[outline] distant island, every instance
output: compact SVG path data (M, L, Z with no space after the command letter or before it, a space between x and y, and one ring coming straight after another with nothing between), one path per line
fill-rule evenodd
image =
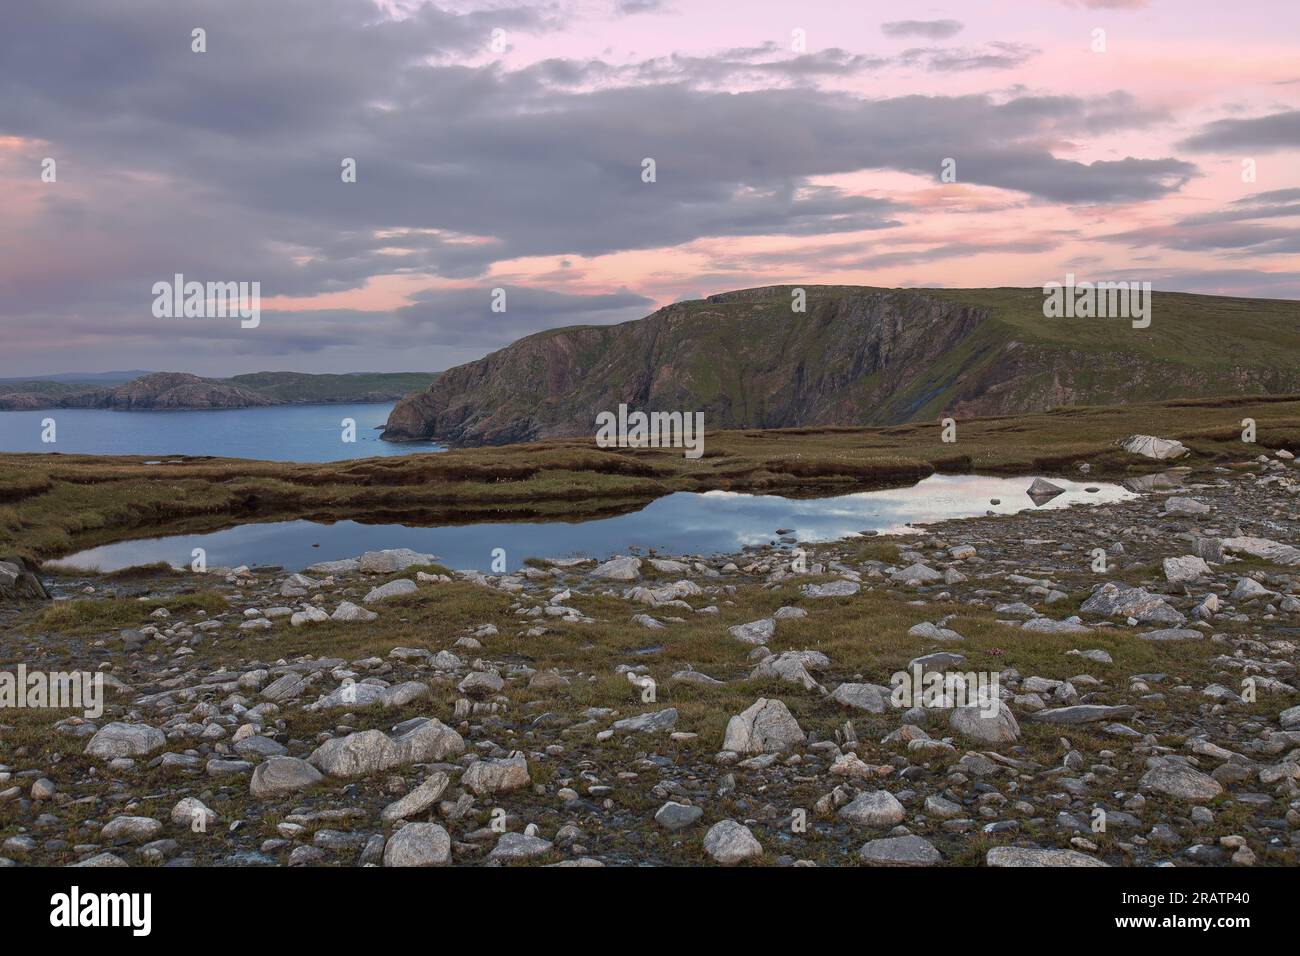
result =
M224 378L206 378L181 372L153 372L118 384L97 385L92 381L68 381L72 376L52 376L40 379L0 381L0 410L30 410L60 408L77 408L123 410L188 410L241 408L296 404L377 403L395 401L414 391L425 389L437 378L437 373L386 373L310 374L291 372L259 372Z

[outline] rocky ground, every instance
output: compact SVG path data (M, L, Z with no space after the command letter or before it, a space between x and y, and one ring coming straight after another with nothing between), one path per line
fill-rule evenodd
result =
M55 603L26 598L0 607L0 670L102 670L109 689L101 717L44 709L0 710L0 865L587 865L757 863L788 865L1294 865L1300 862L1300 548L1300 473L1284 453L1231 467L1145 480L1141 497L1117 504L945 522L911 535L800 545L788 534L730 557L627 555L604 561L531 561L516 575L450 571L411 551L378 552L293 573L266 568L44 577ZM890 675L910 670L999 674L1001 703L985 708L894 706Z

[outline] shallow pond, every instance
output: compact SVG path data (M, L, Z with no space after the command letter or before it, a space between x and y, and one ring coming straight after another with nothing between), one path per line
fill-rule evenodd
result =
M1010 514L1027 509L1052 509L1130 499L1136 496L1118 485L1095 482L1084 484L1056 478L1050 479L1066 491L1046 501L1025 494L1034 476L1006 478L971 475L934 475L910 487L878 490L818 499L796 499L721 491L670 494L633 513L577 522L554 521L462 524L427 527L342 521L329 524L305 521L246 524L216 532L129 541L86 550L53 563L61 566L108 571L162 560L180 568L189 565L193 548L204 548L208 566L275 565L297 570L315 562L353 557L371 549L406 548L437 555L440 563L455 569L491 570L494 548L505 549L508 569L518 569L525 559L579 556L602 558L634 549L677 555L735 553L745 546L778 542L778 529L787 529L802 542L824 542L867 531L892 532L907 530L908 525L994 513Z

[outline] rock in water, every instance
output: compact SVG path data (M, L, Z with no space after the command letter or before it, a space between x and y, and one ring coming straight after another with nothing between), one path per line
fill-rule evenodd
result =
M1036 497L1053 497L1064 492L1065 489L1043 478L1035 478L1026 492L1031 498Z

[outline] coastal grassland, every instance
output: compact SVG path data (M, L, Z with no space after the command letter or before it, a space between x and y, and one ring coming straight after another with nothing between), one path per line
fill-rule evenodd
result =
M1147 404L1068 407L1032 415L959 421L956 444L942 443L939 422L873 428L827 427L707 432L704 457L692 461L673 449L600 449L590 440L570 439L328 463L302 464L188 456L153 465L143 456L0 454L0 553L38 560L132 537L217 530L233 524L284 519L398 521L414 524L523 519L580 520L634 510L669 492L720 490L810 497L843 494L874 487L909 484L935 472L1066 473L1082 462L1091 463L1093 478L1115 478L1156 470L1167 465L1123 453L1113 442L1135 432L1179 438L1192 449L1191 466L1232 465L1267 449L1300 447L1300 396L1178 400ZM1247 416L1258 422L1258 445L1240 442L1240 421Z
M1167 685L1201 686L1221 677L1216 659L1224 647L1209 640L1156 645L1140 640L1127 628L1099 628L1091 635L1049 635L1025 631L988 609L930 594L925 604L913 603L918 594L875 581L850 598L808 599L800 585L831 578L808 574L767 587L762 577L737 574L721 580L735 588L715 595L719 615L683 613L664 630L645 630L628 622L634 611L673 615L674 610L645 608L607 594L577 593L567 602L592 620L529 637L513 609L518 597L466 581L422 583L413 595L384 602L377 619L364 625L331 621L308 627L246 633L219 630L188 647L183 666L201 673L244 670L259 661L300 658L389 659L393 647L418 647L542 670L557 669L570 680L566 688L537 691L512 682L508 710L492 723L492 740L504 748L526 751L534 783L548 782L578 754L595 779L622 782L609 793L611 820L646 821L663 801L649 788L624 783L641 771L648 741L637 735L596 736L615 719L667 707L678 709L676 728L699 736L679 740L656 735L652 748L683 767L712 765L729 719L763 697L782 699L805 731L830 740L851 721L860 759L874 766L889 766L906 755L935 779L946 776L970 746L921 758L882 738L898 727L897 711L875 714L850 709L797 685L751 676L750 648L727 631L790 604L807 610L807 618L781 621L769 645L773 651L817 650L832 660L831 674L820 676L829 689L842 680L887 684L912 658L941 648L966 655L965 671L1006 670L1063 680L1090 673L1111 687L1106 703L1135 705L1144 716L1160 716L1162 745L1181 749L1184 738L1200 732L1186 701L1145 699L1142 690L1126 684L1127 675L1157 671L1169 674ZM142 572L115 583L116 594L21 611L9 632L33 641L52 630L69 633L67 667L107 662L118 677L135 686L150 670L142 656L121 649L112 632L149 623L152 610L162 605L189 620L197 610L226 615L257 599L209 592L200 576ZM5 734L27 761L42 766L58 761L61 775L89 780L81 795L111 800L118 780L132 788L131 812L166 819L175 801L175 776L144 761L101 782L90 772L98 763L81 753L84 744L53 730L54 713L18 711L6 718ZM429 698L397 709L359 708L347 713L284 707L282 737L309 747L319 734L390 728L404 719L432 714L446 720L459 696L454 675L432 675ZM1043 768L1058 767L1070 749L1115 767L1120 780L1142 774L1143 758L1094 727L1041 724L1023 717L1015 759ZM703 827L677 836L644 826L635 845L593 829L593 850L614 860L651 855L675 863L703 863ZM373 811L394 799L385 774L351 781L327 780L289 806L330 802ZM255 800L242 782L222 788L215 806L224 821L242 820L259 839L273 839L285 808ZM800 855L827 864L844 862L844 844L862 842L861 833L830 816L815 816L817 825L800 845ZM884 537L810 546L809 560L897 560L906 537ZM764 800L779 808L811 808L827 789L826 780L795 773L767 783ZM523 789L510 797L510 814L553 832L573 817L552 795ZM102 825L105 809L87 800L49 833L73 844L85 842L90 818ZM907 634L912 625L946 615L965 641L941 646ZM942 840L950 863L978 863L991 842L976 834ZM657 701L646 704L616 665L642 664L657 683ZM736 795L718 794L710 817L754 815L743 788ZM357 599L379 578L345 578L330 599ZM0 838L19 832L23 820L15 802L0 805ZM459 637L490 622L498 628L473 652L454 646ZM672 674L690 667L726 683L706 687L672 682ZM1054 576L1066 591L1080 594L1094 578L1082 570ZM1273 719L1282 704L1266 695L1242 713ZM1051 840L1050 825L1019 815L1023 835ZM1105 648L1114 662L1102 664L1066 654L1072 648ZM487 826L494 802L474 806L464 829ZM1115 571L1115 579L1140 582L1145 572L1138 564ZM1224 621L1215 630L1244 637L1252 627ZM203 860L215 844L183 835ZM930 729L934 737L951 736L941 712ZM615 713L588 722L591 707L608 708ZM310 825L304 843L315 829L340 827L323 819ZM560 743L566 752L553 756L540 743ZM586 572L578 570L568 582L582 588ZM303 700L335 686L327 679ZM1044 794L1029 788L1024 796L1037 802ZM1095 836L1105 852L1112 837Z

